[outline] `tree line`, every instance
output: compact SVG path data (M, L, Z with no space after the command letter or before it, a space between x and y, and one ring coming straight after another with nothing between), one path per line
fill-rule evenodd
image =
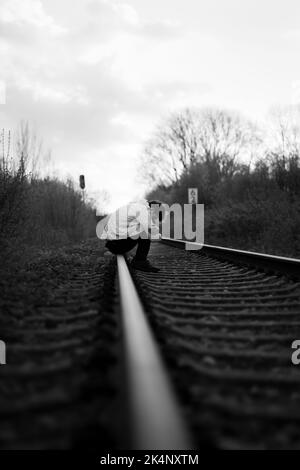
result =
M83 201L81 194L71 179L63 181L54 176L47 175L42 169L50 158L49 153L44 151L42 143L36 136L27 123L22 123L16 134L12 145L11 133L2 129L0 133L0 261L19 257L27 248L34 247L46 248L51 246L67 244L71 242L76 242L91 236L95 236L96 212L92 203L88 201Z
M145 145L142 157L140 172L151 188L146 195L147 198L159 199L169 204L178 203L187 203L187 187L198 187L199 201L205 204L205 242L245 249L253 249L271 253L300 257L300 108L294 108L273 110L267 122L259 125L235 113L220 109L205 109L187 109L172 114L160 123L153 135Z

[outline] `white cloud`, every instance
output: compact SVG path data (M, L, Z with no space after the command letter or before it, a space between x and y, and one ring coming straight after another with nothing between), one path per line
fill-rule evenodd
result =
M92 44L87 47L86 47L85 51L80 54L78 58L78 61L83 64L90 65L95 65L104 60L105 59L107 59L113 55L114 51L114 49L113 44L104 44L98 43L100 44Z
M290 29L292 30L285 31L283 34L283 38L293 42L295 41L299 43L300 41L300 29Z
M282 0L272 4L271 10L259 4L260 18L257 18L258 1L245 0L242 5L237 0L201 2L190 0L189 6L180 0L87 0L0 0L0 59L1 67L0 78L7 84L7 103L1 107L1 126L14 127L24 118L34 122L38 132L53 149L53 156L62 172L88 174L90 190L105 189L112 193L112 206L131 198L140 190L135 184L135 167L142 144L161 117L177 107L217 104L253 113L262 112L273 100L284 100L293 81L300 78L300 69L290 42L283 40L283 32L297 44L299 35L295 12L287 18L289 12ZM259 24L258 35L253 35L254 27ZM266 21L272 19L273 9L276 22Z
M117 3L112 2L112 7L115 12L126 22L134 26L137 26L140 22L138 14L136 10L130 5L126 3L117 2Z
M18 26L24 25L30 25L37 28L46 30L55 35L64 33L68 30L56 23L51 16L46 14L41 1L39 0L2 0L2 4L0 6L0 18L3 23L14 24Z
M88 106L89 102L89 99L86 91L83 87L79 86L64 88L55 88L44 84L38 81L35 82L26 80L19 80L18 87L22 90L29 90L32 94L33 100L37 102L38 101L48 101L56 103L65 105L69 103L74 102L80 105Z
M213 71L216 69L215 62L215 56L222 54L222 47L218 41L211 37L205 36L200 33L188 33L183 36L170 39L160 43L153 41L147 37L138 37L130 35L127 33L115 37L111 46L111 50L114 51L114 60L111 66L113 76L125 82L128 87L137 90L142 90L146 87L154 83L159 85L172 84L174 81L187 83L203 82L203 69Z

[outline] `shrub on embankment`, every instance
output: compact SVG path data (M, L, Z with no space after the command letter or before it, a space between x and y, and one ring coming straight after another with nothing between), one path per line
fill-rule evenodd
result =
M23 154L13 159L3 152L0 161L0 242L1 246L0 255L7 259L7 255L18 256L27 248L32 247L42 248L67 244L80 241L89 237L95 236L96 218L95 209L91 203L83 201L80 193L71 180L64 181L49 177L43 178L29 171Z
M184 113L174 115L159 128L158 132L146 146L143 158L143 174L154 188L145 195L149 199L159 199L170 205L174 203L187 204L188 187L198 187L198 202L205 204L205 242L239 249L253 250L273 254L300 257L300 108L295 125L289 115L281 117L280 127L273 130L272 138L266 138L250 125L225 112L201 110L193 114L188 110Z
M257 183L257 175L250 171L246 180L242 185L238 174L228 182L221 182L215 186L209 185L206 190L196 181L192 169L190 177L186 175L175 184L167 187L160 187L148 193L146 197L150 199L159 199L171 205L176 202L183 204L187 202L188 187L198 187L199 195L199 202L205 202L205 222L204 226L205 238L205 243L235 248L300 258L300 194L279 187L270 175L268 182Z

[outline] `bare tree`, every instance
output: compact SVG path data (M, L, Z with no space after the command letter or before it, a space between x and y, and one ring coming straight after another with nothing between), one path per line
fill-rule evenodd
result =
M296 107L291 107L277 108L272 110L270 116L271 116L270 129L268 139L268 144L266 150L266 157L269 162L272 173L280 189L295 193L300 193L300 109L297 105Z
M41 159L43 152L43 145L42 140L38 139L36 132L30 128L29 123L22 121L20 124L16 134L16 156L18 161L21 162L29 177L33 178L37 176L39 172L39 167Z
M270 128L268 139L269 139L268 146L270 151L279 155L286 157L293 155L300 154L300 106L284 107L272 109L270 115L269 130Z
M251 122L242 118L238 114L216 109L207 109L200 112L198 124L199 154L199 160L205 162L213 167L221 178L226 177L231 177L239 168L241 162L249 162L251 158L253 150L253 146L257 146L259 142L259 136L255 127Z
M183 170L186 170L195 151L194 142L196 145L196 140L193 134L194 124L191 114L188 109L180 113L173 114L160 124L155 131L151 139L146 143L142 158L142 177L147 179L151 184L170 184L176 182Z
M205 163L215 175L215 180L227 176L232 176L238 167L238 158L250 159L254 144L258 144L258 136L254 126L248 121L235 114L216 109L191 110L187 109L181 112L172 115L161 124L150 141L146 144L142 160L142 175L152 184L170 184L176 182L182 173L189 171L196 163Z

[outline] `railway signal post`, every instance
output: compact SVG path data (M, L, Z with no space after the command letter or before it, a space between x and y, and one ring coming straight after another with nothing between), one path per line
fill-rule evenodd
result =
M82 191L82 194L83 202L85 202L85 177L84 175L80 175L79 180L80 187Z

